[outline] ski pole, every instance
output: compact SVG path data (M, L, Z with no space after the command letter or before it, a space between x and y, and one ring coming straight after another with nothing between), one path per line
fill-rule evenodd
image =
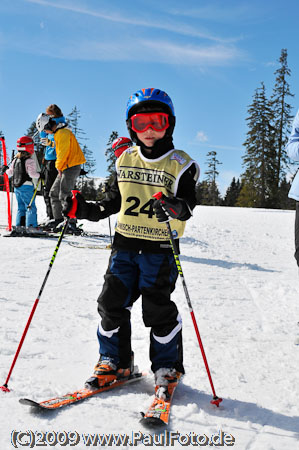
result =
M222 402L222 398L219 398L216 394L211 375L208 363L200 335L190 298L184 276L180 262L178 252L176 249L176 245L174 240L169 222L165 222L167 227L170 241L177 269L181 279L186 298L193 323L204 362L211 387L213 395L213 399L210 403L215 405L219 408L219 404ZM152 196L158 200L162 199L162 192L159 192L155 194Z
M13 180L14 178L12 175L11 191L11 218L13 215L13 205L14 189L14 184ZM15 150L12 150L11 163L14 159L14 156Z
M27 209L31 209L32 204L36 196L37 192L38 189L41 181L42 180L40 176L39 178L37 184L31 199L29 205L28 203Z
M77 206L76 194L78 191L73 190L73 205L71 210L68 214L68 216L64 223L64 225L58 240L45 277L44 279L38 295L35 301L28 320L24 330L10 369L7 377L5 382L3 386L0 386L0 390L6 392L10 392L10 389L8 387L8 383L21 349L34 314L45 286L51 270L53 265L63 237L68 226L71 218L75 218L75 214Z
M38 182L35 189L29 204L28 203L27 209L31 209L31 207L37 193L37 189L38 190L41 179L40 177L38 180Z
M111 226L110 215L108 218L109 224L109 228L110 240L111 246L112 244L112 237L111 230Z
M7 199L7 205L8 221L8 225L7 230L11 231L12 229L12 219L11 215L10 198L10 190L9 179L6 173L3 174L4 182L4 191L6 191ZM7 165L7 154L5 138L4 136L1 136L0 139L3 155L3 162L6 167Z

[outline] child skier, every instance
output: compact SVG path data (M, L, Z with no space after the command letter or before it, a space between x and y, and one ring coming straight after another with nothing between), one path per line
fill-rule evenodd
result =
M50 190L57 176L58 172L55 166L56 158L57 160L55 145L54 134L47 134L44 130L40 134L40 143L45 146L45 152L43 160L43 167L42 176L44 180L44 187L43 191L47 214L49 220L44 224L49 226L51 220L53 220L53 215L51 203L50 198ZM47 107L46 112L56 123L65 123L66 121L60 108L56 104L52 104ZM42 228L46 228L45 226Z
M174 108L170 97L164 92L158 89L149 88L138 91L129 98L126 114L126 122L132 140L137 144L123 152L116 161L117 176L106 198L97 204L86 202L81 194L76 195L77 202L76 217L93 221L97 221L119 212L111 254L103 288L98 300L98 311L101 318L97 331L100 356L92 377L86 381L88 387L98 387L119 377L128 375L132 369L130 310L134 302L141 294L142 298L143 318L146 327L150 327L150 357L157 387L166 385L184 373L182 343L182 321L175 304L170 298L170 293L174 290L177 277L177 270L169 240L165 222L172 219L172 232L177 239L182 236L186 220L190 218L196 204L195 187L199 173L199 166L184 151L174 149L172 138L175 122ZM153 194L163 191L163 208L160 200L154 200ZM64 210L66 215L74 203L68 197Z
M54 218L51 228L55 231L59 224L63 222L62 203L70 194L75 185L77 179L80 174L82 164L86 162L84 155L79 145L75 136L69 128L67 128L67 124L62 122L57 123L55 119L45 113L41 113L37 118L36 123L36 127L40 133L44 131L49 135L54 134L57 158L55 164L58 174L51 188L50 193L51 204ZM76 232L76 226L74 220L69 223L70 231Z
M31 227L36 228L37 226L37 211L35 203L35 198L32 202L30 208L28 208L34 193L34 185L32 179L38 179L40 175L37 171L35 160L33 159L34 149L34 143L32 138L28 136L22 136L17 141L17 148L18 152L16 156L13 160L10 166L6 171L6 173L9 177L13 176L14 191L17 199L18 207L16 219L16 226L26 226L32 231Z
M117 159L120 155L121 156L122 153L133 145L133 143L129 138L125 137L117 137L112 143L112 148Z

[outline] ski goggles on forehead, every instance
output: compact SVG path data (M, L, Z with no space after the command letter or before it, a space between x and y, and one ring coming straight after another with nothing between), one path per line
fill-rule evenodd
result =
M155 113L139 113L134 115L130 118L132 130L138 133L145 132L148 128L152 128L154 130L158 132L166 130L169 126L168 114L159 112Z

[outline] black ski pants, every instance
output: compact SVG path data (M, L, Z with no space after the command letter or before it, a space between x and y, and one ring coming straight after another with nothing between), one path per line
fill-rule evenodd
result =
M297 262L298 268L299 266L299 201L297 201L296 203L296 207L295 224L295 255L294 255Z
M55 166L55 160L49 160L45 161L45 167L44 172L45 176L44 183L44 191L43 189L44 196L44 200L46 205L46 209L47 215L49 219L53 219L53 215L51 203L50 196L49 194L52 186L57 176L58 172Z
M150 356L153 372L162 367L173 367L184 373L183 364L181 331L182 327L181 319L175 304L170 298L171 293L174 289L178 274L173 255L165 254L141 253L118 250L114 250L111 254L103 288L98 300L98 311L101 317L98 329L98 337L100 349L100 354L111 357L117 366L124 368L130 366L131 352L131 333L130 312L133 304L141 294L142 300L142 313L145 326L151 328L150 337Z

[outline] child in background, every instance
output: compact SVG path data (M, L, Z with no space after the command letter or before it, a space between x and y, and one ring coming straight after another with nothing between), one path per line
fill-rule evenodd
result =
M13 177L14 190L18 205L18 209L16 219L16 227L25 225L31 231L35 231L31 229L37 227L37 211L34 198L30 208L28 208L34 193L34 185L32 179L38 179L40 175L37 171L35 160L33 159L34 149L34 143L32 138L28 136L23 136L17 140L17 147L18 153L5 173L10 177Z
M119 137L115 139L112 144L112 148L117 159L118 158L119 158L123 152L129 148L133 145L133 143L129 138L125 137Z
M64 220L62 212L62 205L71 192L74 188L81 171L81 164L87 162L75 136L65 123L57 122L54 118L44 113L40 113L36 121L36 127L40 133L44 131L49 135L54 135L57 159L56 158L55 166L58 172L57 176L50 190L50 199L54 218L50 229L55 231L59 230L59 226ZM72 218L69 223L67 231L75 234L81 231L76 229L76 222Z
M50 222L54 218L50 198L50 191L53 184L56 178L58 173L55 164L57 157L56 153L54 135L52 134L47 134L44 130L40 134L40 143L46 147L44 156L43 161L43 170L41 175L44 180L44 198L48 219L43 226L45 229L48 225L51 229ZM50 104L46 109L46 114L47 114L58 123L65 123L66 121L60 108L55 104Z

